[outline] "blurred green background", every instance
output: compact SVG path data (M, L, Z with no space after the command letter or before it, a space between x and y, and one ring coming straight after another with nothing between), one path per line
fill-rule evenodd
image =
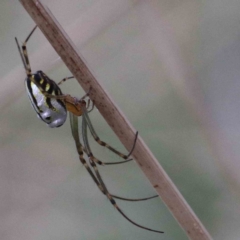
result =
M224 239L239 240L240 204L239 186L240 182L239 170L240 110L240 81L240 1L232 0L211 0L207 1L187 0L180 1L104 0L43 0L69 35L77 47L96 77L140 134L214 239ZM0 70L1 74L0 103L0 235L2 240L13 240L18 239L31 240L96 239L183 240L188 238L160 199L137 203L117 201L128 216L140 224L156 229L162 230L166 233L162 235L142 230L132 225L117 213L105 197L101 194L79 162L74 143L70 133L69 121L61 128L51 129L38 119L29 102L24 87L25 73L15 44L14 36L22 43L33 27L33 22L18 1L10 0L1 0L0 11ZM101 172L111 192L117 195L135 198L153 195L154 190L134 162L116 166L101 167ZM71 74L38 29L29 42L28 47L31 64L33 71L41 69L51 78L58 81ZM120 150L126 152L95 108L90 117L100 137ZM95 142L91 140L92 150L102 160L121 160L116 156L98 146ZM63 84L62 91L78 97L84 94L80 86L74 80Z

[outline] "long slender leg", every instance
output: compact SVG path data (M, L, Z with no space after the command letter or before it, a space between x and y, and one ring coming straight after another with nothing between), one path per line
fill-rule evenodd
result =
M83 113L82 120L82 135L85 148L84 149L85 153L88 155L90 163L93 161L99 164L99 165L103 165L103 163L103 162L99 160L92 155L90 147L87 136L87 128L86 121ZM127 201L142 201L147 200L158 197L158 195L155 195L150 197L144 198L140 198L136 199L126 198L120 197L116 195L113 195L111 194L114 198ZM116 162L116 164L119 163L123 163L127 161L122 161L124 162ZM105 162L104 162L105 165L107 163ZM112 162L108 163L111 164L111 163Z
M26 73L28 77L31 77L31 69L30 62L28 56L27 49L26 45L31 36L37 27L36 25L27 37L23 44L22 45L22 51L25 63L25 67Z
M118 155L122 158L128 160L129 156L131 155L133 151L137 140L138 132L136 133L134 143L132 148L128 155L126 155L118 151L117 150L106 143L99 138L94 129L90 119L87 113L86 112L85 116L87 124L93 137L98 144L107 148L111 151Z
M94 103L89 99L88 98L86 109L87 109L87 113L88 113L92 112L95 106ZM89 110L90 104L92 102L92 105L90 109Z
M85 118L86 112L86 110L85 110L82 116L82 132L83 140L85 148L87 148L88 151L86 152L89 158L90 159L100 165L109 165L125 163L132 160L133 159L124 160L126 161L112 162L104 162L98 159L94 156L92 152L88 141L87 132L87 123Z
M70 124L73 138L74 138L77 150L79 157L79 158L81 162L87 170L90 175L100 190L101 191L105 194L103 191L103 189L99 183L99 182L96 177L93 173L91 169L88 165L84 158L83 153L83 147L80 142L78 131L78 120L76 116L71 113L69 113L70 119Z
M134 202L139 201L143 201L148 200L159 197L160 196L156 195L149 197L136 199L126 198L120 197L116 195L111 194L112 197L120 200L129 201Z
M16 37L15 38L16 43L22 60L26 73L26 74L30 79L31 77L31 69L29 60L26 46L27 42L37 27L36 25L27 37L23 44L22 45L21 49L20 46Z
M73 79L74 77L75 76L72 76L64 78L57 84L60 85L64 82L70 79Z
M140 228L150 231L160 233L164 233L161 231L155 230L138 224L129 218L121 209L117 204L113 197L109 192L105 184L104 183L96 165L95 162L90 159L90 163L96 175L98 183L100 184L103 190L103 191L109 200L119 213L126 219L134 225ZM86 152L88 150L85 145ZM83 123L85 121L84 117L83 119ZM83 134L84 135L86 135L85 131ZM92 173L91 176L93 175Z
M20 47L19 43L16 37L15 38L15 39L19 53L24 67L24 68L27 73L27 69L24 57L23 58L23 54Z
M84 147L81 145L78 132L78 124L77 117L70 113L70 121L73 138L74 138L81 163L85 166L87 170L100 190L104 195L106 194L103 190L99 181L94 174L93 174L91 169L90 169L83 156L83 153ZM151 197L144 198L140 199L135 199L125 198L114 195L111 195L114 197L121 200L130 201L142 201L154 198L154 197L158 197L158 195Z

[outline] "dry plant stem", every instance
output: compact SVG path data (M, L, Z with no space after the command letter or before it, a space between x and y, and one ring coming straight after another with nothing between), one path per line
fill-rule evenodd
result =
M90 97L94 102L97 108L128 151L130 151L134 140L136 131L133 128L103 89L99 84L86 65L83 61L74 45L63 30L51 13L44 7L40 1L32 0L20 0L20 1L26 10L33 19L72 73L86 92L91 88ZM189 206L168 176L140 137L139 136L135 148L132 155L159 195L190 239L199 240L209 240L211 237L205 228Z

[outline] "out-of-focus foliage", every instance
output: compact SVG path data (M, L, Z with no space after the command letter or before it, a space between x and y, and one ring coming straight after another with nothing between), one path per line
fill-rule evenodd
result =
M240 127L239 120L240 84L239 80L240 58L240 1L222 1L185 1L98 0L43 0L47 5L74 42L97 78L135 127L213 237L215 239L239 239L240 204L239 187L239 149ZM98 190L79 162L68 122L62 127L57 129L50 129L38 120L27 98L23 83L25 76L20 58L14 40L15 35L22 42L34 26L33 22L18 2L13 0L2 0L0 11L0 71L1 75L0 102L0 191L0 219L1 239L7 240L20 239L30 240L97 239L145 239L183 240L188 239L162 202L158 199L140 203L118 202L130 218L141 224L165 231L163 236L136 228L120 216L106 199ZM154 191L134 162L117 166L100 167L103 177L112 193L127 197L143 197L153 195ZM71 75L38 29L29 42L29 54L33 71L41 69L57 81ZM102 139L125 151L96 110L90 115L96 129ZM76 96L82 96L83 92L77 82L69 81L62 86L63 92ZM91 141L95 154L101 159L120 159Z

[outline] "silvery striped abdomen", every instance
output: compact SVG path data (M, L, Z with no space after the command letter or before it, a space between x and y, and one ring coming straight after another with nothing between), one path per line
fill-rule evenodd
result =
M26 89L31 103L39 118L45 122L50 128L59 127L65 122L67 117L67 113L65 105L62 100L53 98L47 97L41 92L41 88L48 94L59 96L63 94L57 84L52 80L47 77L41 70L32 75L32 80L26 77L25 83Z

